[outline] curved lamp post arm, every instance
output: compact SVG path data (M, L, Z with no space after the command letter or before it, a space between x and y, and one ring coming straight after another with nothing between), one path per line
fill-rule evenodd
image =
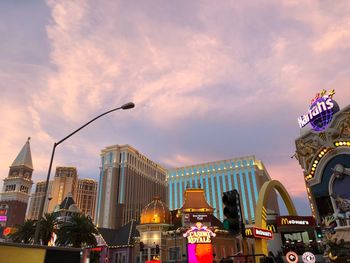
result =
M39 238L41 222L43 214L44 207L47 195L48 188L50 177L52 166L53 161L56 147L70 137L85 127L99 118L107 114L120 109L127 110L125 109L130 109L135 107L135 104L131 102L125 104L120 107L116 108L113 109L103 113L92 119L71 133L59 141L54 143L53 147L49 166L48 171L45 188L44 195L40 203L39 213L38 216L38 220L36 226L34 238L34 244L39 244L40 239Z

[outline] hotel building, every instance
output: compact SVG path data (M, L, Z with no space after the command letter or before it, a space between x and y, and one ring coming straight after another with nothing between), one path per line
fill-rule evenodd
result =
M93 221L95 214L96 201L97 191L97 185L98 185L97 181L96 181L92 179L78 179L78 185L76 189L75 200L75 201L81 212L82 212L86 215L90 216Z
M96 205L97 183L95 180L89 179L78 179L77 169L74 167L57 167L54 179L50 181L47 193L47 198L44 207L44 213L53 212L57 206L61 204L64 199L70 194L81 211L92 218L94 218ZM41 201L44 196L46 181L41 181L36 184L35 192L31 195L29 207L26 218L35 220L38 219L39 212Z
M241 204L246 223L252 225L255 221L255 207L258 200L259 191L262 185L267 181L271 180L269 175L262 162L253 156L243 157L199 164L168 170L167 174L169 207L170 210L178 209L182 206L184 193L187 188L204 188L207 202L214 208L214 215L221 220L224 220L222 197L224 192L235 189L240 193ZM267 207L279 214L279 212L276 193L271 193Z
M29 207L26 218L28 219L37 220L38 218L41 201L44 197L46 181L41 181L36 184L35 191L31 196L30 199ZM49 182L48 193L48 197L44 205L44 212L46 213L48 210L48 205L50 200L50 196L52 185L52 181Z
M53 212L56 206L60 204L66 196L70 193L73 195L73 199L75 199L75 192L77 185L78 178L77 171L76 167L56 167L56 170L54 179L52 182L52 186L51 191L48 197L52 198L48 206L48 212Z
M126 224L133 219L137 219L140 217L142 208L153 200L154 195L158 195L162 200L166 200L166 170L139 152L134 148L128 145L115 145L107 147L101 151L101 168L99 182L96 214L95 221L98 227L109 228L118 228Z

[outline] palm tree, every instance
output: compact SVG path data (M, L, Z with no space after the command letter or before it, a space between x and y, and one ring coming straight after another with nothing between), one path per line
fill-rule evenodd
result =
M87 246L96 246L97 242L94 234L99 234L96 228L89 217L88 217L83 214L72 214L68 222L61 223L56 231L57 235L56 245L61 246L71 246L80 248Z
M45 214L43 217L41 222L40 237L44 245L48 245L49 242L54 232L56 221L56 215L53 213L45 213Z
M28 244L33 242L34 238L36 222L35 220L27 220L21 225L17 225L16 227L17 229L15 233L10 234L10 238L13 242L18 243L23 243Z

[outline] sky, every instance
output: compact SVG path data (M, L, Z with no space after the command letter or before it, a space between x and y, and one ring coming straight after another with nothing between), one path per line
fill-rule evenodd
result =
M80 177L99 179L100 151L107 146L118 144L129 144L154 161L168 168L252 155L263 161L271 177L283 183L295 202L300 215L310 214L301 167L296 160L289 158L295 153L295 139L301 135L297 118L306 113L311 99L323 89L336 91L334 98L342 109L349 104L350 92L350 1L298 1L288 0L200 1L192 0L164 1L158 0L146 1L74 0L46 1L30 0L24 1L2 0L0 4L0 180L8 175L9 168L29 136L30 138L34 171L32 180L36 182L46 178L53 143L58 141L97 115L130 101L137 105L133 110L114 112L94 122L57 147L53 166L76 166Z

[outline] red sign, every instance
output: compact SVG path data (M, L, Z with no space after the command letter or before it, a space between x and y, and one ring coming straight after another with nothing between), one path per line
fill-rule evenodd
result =
M3 235L6 236L12 233L14 229L10 227L6 227L3 231Z
M253 236L256 238L266 239L270 240L273 239L273 232L267 229L257 228L258 227L253 227Z
M0 209L0 216L6 216L7 214L7 209Z

